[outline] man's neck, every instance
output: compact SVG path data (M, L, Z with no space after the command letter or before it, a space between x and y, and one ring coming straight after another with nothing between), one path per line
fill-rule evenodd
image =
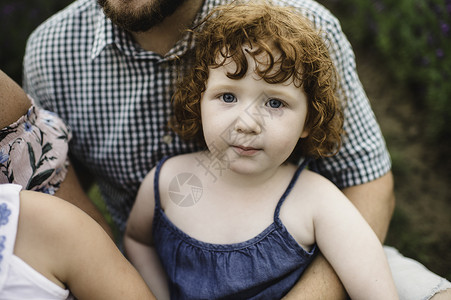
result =
M143 49L157 53L163 56L177 43L183 35L185 30L191 25L195 18L203 3L203 0L189 0L183 4L170 16L163 20L164 21L145 32L133 32L131 33L135 40Z

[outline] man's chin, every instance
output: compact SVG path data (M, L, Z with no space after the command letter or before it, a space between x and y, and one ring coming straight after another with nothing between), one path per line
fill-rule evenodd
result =
M138 33L145 32L149 30L153 27L159 24L163 21L163 18L154 18L151 20L148 19L146 20L134 22L130 22L130 19L124 19L112 18L107 15L110 18L114 24L125 30L130 32L134 32Z
M103 8L104 13L114 24L127 31L134 32L145 32L149 30L153 27L161 23L166 18L172 15L177 9L180 6L186 1L184 0L169 0L151 1L150 3L146 3L141 9L134 11L129 7L132 5L125 5L120 8L113 7L109 0L97 0L98 4Z

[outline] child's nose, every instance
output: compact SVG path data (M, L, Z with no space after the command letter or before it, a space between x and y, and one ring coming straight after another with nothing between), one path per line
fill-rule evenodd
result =
M260 134L262 131L262 125L263 125L260 114L258 112L258 107L249 107L241 111L235 123L235 127L234 128L237 132L241 133L252 134Z

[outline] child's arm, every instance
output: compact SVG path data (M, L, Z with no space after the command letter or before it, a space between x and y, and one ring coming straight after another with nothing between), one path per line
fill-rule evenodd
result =
M315 181L314 189L322 192L318 200L319 205L314 208L313 218L316 241L321 252L333 267L352 299L398 299L396 288L381 243L374 232L358 211L352 204L334 185L324 178L318 176Z
M134 205L132 209L128 220L127 227L124 238L124 244L127 256L131 262L137 269L155 295L159 299L169 299L169 292L166 275L153 245L152 234L152 225L154 214L154 208L155 206L153 185L155 170L154 168L145 178L141 185Z
M56 197L41 193L29 191L22 191L20 195L21 199L18 229L14 253L46 277L62 287L67 286L77 299L120 299L155 299L139 274L125 258L102 228L91 218L85 213L71 204Z

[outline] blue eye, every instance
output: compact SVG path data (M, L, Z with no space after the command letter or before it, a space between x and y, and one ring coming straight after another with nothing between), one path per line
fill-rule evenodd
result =
M271 107L272 108L279 108L284 105L283 104L280 100L276 99L271 99L267 102L267 106Z
M230 93L226 93L221 96L221 97L223 101L227 103L231 103L236 101L236 97L232 94Z

